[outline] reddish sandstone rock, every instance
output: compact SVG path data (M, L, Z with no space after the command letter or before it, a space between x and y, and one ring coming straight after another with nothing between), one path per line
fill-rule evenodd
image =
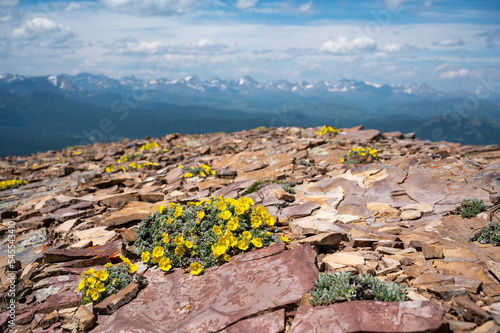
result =
M253 260L230 263L216 268L207 270L203 276L194 276L187 274L179 274L177 270L169 274L158 270L146 273L149 285L140 293L136 299L119 309L92 332L112 332L142 330L150 332L202 332L222 330L244 318L254 315L266 310L298 302L304 293L310 290L318 276L318 271L314 263L314 252L309 245L303 245L292 250L282 252ZM268 254L269 248L254 252L256 254L260 251Z
M416 333L447 332L446 326L443 320L443 312L437 304L428 301L400 302L355 301L347 303L339 303L328 306L303 306L298 309L291 328L290 333L315 332L345 333L352 332L388 332L401 333L406 332Z

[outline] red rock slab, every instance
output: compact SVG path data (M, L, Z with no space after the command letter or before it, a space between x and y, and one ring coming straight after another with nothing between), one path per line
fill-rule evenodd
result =
M315 254L310 245L306 244L291 250L248 261L229 263L216 268L207 270L203 276L195 276L174 272L167 274L159 270L146 272L148 286L140 293L136 299L120 308L103 323L92 332L110 332L133 331L156 332L210 332L222 330L245 318L257 315L263 311L285 306L299 301L303 294L311 289L319 273L314 263ZM267 254L270 248L259 250ZM276 251L276 247L270 251Z
M105 245L92 247L87 248L79 250L61 250L59 249L47 251L44 254L44 263L50 263L68 261L78 259L87 259L102 256L110 258L113 262L113 258L118 258L121 254L121 249L122 245L120 240L116 240Z
M346 140L365 141L374 141L382 137L382 133L377 130L371 129L367 130L361 130L341 133L338 137L339 138Z
M443 319L444 311L435 303L429 301L399 302L359 301L345 303L339 303L327 306L301 306L298 310L289 333L314 332L345 333L351 332L420 333L448 332Z
M321 207L320 205L314 202L307 202L305 203L293 206L287 207L282 211L281 216L283 217L287 217L296 218L308 216L312 214L313 212Z
M221 331L221 332L226 333L245 333L249 332L270 333L279 333L284 331L285 325L285 310L281 308L281 310L255 317L254 317L240 321L232 325Z

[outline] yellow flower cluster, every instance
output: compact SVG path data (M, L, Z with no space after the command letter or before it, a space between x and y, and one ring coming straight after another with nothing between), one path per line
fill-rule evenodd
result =
M316 131L316 135L324 135L328 133L332 133L335 134L340 132L339 130L334 128L330 126L325 126L322 128L317 132Z
M126 264L129 269L129 273L132 274L133 274L137 271L138 267L138 264L133 265L129 259L122 255L120 257L125 264Z
M88 270L83 272L81 276L82 278L79 283L78 287L76 291L81 292L86 286L87 288L83 301L88 303L91 299L94 301L98 300L102 293L106 291L105 285L109 275L105 270L98 270L96 273L92 267Z
M120 157L117 161L118 164L127 162L137 157L138 153L137 152L133 152L135 153L128 154Z
M158 167L159 163L146 161L147 162L137 163L133 162L129 163L129 164L127 169L138 170L154 165ZM125 168L124 167L120 167L120 169L125 170Z
M157 143L153 142L149 142L151 143L148 143L140 147L139 151L149 150L153 148L158 148L160 147Z
M204 178L216 174L216 170L211 170L209 166L205 164L200 165L202 166L188 167L183 167L182 165L178 166L186 171L187 171L184 175L185 178L191 178L195 176L196 175L198 175Z
M115 166L113 165L109 165L111 166L106 167L105 171L107 172L111 172L115 171Z
M261 131L265 129L267 127L263 126L258 127L256 129L257 131Z
M24 179L19 180L15 179L11 179L13 180L0 181L0 189L5 190L5 189L9 189L16 186L20 185L24 185L28 183L28 181Z
M378 154L376 149L373 149L369 147L364 148L360 147L361 148L352 148L350 152L347 153L344 157L340 159L340 162L343 163L350 157L361 156L363 157L370 156L374 159L378 159Z
M148 234L154 234L156 240L151 247L146 246L142 248L141 258L144 262L158 265L163 271L168 271L174 266L189 266L193 275L201 274L206 263L210 268L218 263L228 262L233 255L255 248L260 248L273 242L277 242L281 239L273 234L275 221L263 206L256 206L251 197L244 197L237 199L225 198L221 195L215 199L201 200L197 202L189 202L185 205L170 202L170 209L164 205L156 207L160 215L155 215L155 224L161 228L156 231L149 230ZM283 241L287 242L286 237L280 237Z

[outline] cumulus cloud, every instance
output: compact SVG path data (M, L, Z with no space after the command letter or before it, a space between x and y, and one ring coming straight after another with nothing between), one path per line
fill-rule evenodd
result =
M496 45L500 44L500 29L498 29L498 30L480 33L476 35L478 36L486 39L487 44L488 42L488 47L492 48L493 47Z
M415 51L419 50L420 49L416 47L409 44L404 44L395 43L391 44L387 44L380 50L386 53L399 53Z
M464 77L468 76L469 72L467 69L462 69L455 71L451 70L443 73L440 75L440 78L444 78L451 79Z
M311 15L314 14L313 5L312 1L310 1L304 4L299 6L298 8L299 12L303 13L307 15Z
M376 44L372 38L366 37L359 37L354 39L350 41L345 37L341 37L334 41L328 41L323 44L320 49L320 52L334 54L355 54L366 53L372 51L376 49Z
M14 30L12 34L12 40L20 43L41 46L61 46L76 36L69 28L50 19L41 17L36 17L24 22L21 27Z
M431 45L438 46L451 47L465 45L465 42L461 39L463 38L459 38L457 39L445 39L433 42L433 44Z
M71 1L67 6L66 5L65 11L74 11L79 10L83 8L85 8L85 6L76 2Z
M187 45L190 49L191 48L203 51L218 51L229 48L228 47L228 45L211 40L207 39L201 39L203 40L196 41Z
M154 15L166 16L183 15L192 11L198 0L99 0L108 9L114 11L144 16L156 16Z
M240 9L245 9L250 8L255 6L258 1L259 0L236 0L235 8Z

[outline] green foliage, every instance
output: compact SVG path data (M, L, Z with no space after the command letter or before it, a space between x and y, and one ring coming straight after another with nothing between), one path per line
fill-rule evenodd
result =
M478 214L487 210L487 208L484 203L483 200L477 199L464 199L463 202L452 211L451 214L459 215L463 218L469 218L477 216Z
M334 274L330 273L321 273L314 285L314 289L311 293L312 297L310 304L314 306L319 305L326 305L337 302L366 299L372 299L382 301L399 302L408 300L407 293L408 287L403 287L396 283L387 282L383 282L372 276L365 274L354 277L351 272L339 272Z
M203 270L228 261L233 255L281 241L280 237L274 233L280 230L274 226L274 218L268 214L266 208L261 206L253 207L254 203L251 198L245 197L237 200L220 196L216 199L211 198L197 202L189 202L185 204L172 204L168 207L158 206L158 211L144 219L136 231L136 240L135 245L138 253L145 262L154 265L159 265L164 271L168 271L172 267L189 267L193 264L200 264Z
M267 179L269 180L262 180L254 182L247 191L246 194L250 194L255 192L259 190L264 184L273 183L279 184L282 188L285 191L291 194L296 194L296 192L288 183L277 180Z
M480 232L472 237L469 241L477 241L482 244L485 244L490 243L496 246L500 246L500 223L490 222L489 222L485 228Z

